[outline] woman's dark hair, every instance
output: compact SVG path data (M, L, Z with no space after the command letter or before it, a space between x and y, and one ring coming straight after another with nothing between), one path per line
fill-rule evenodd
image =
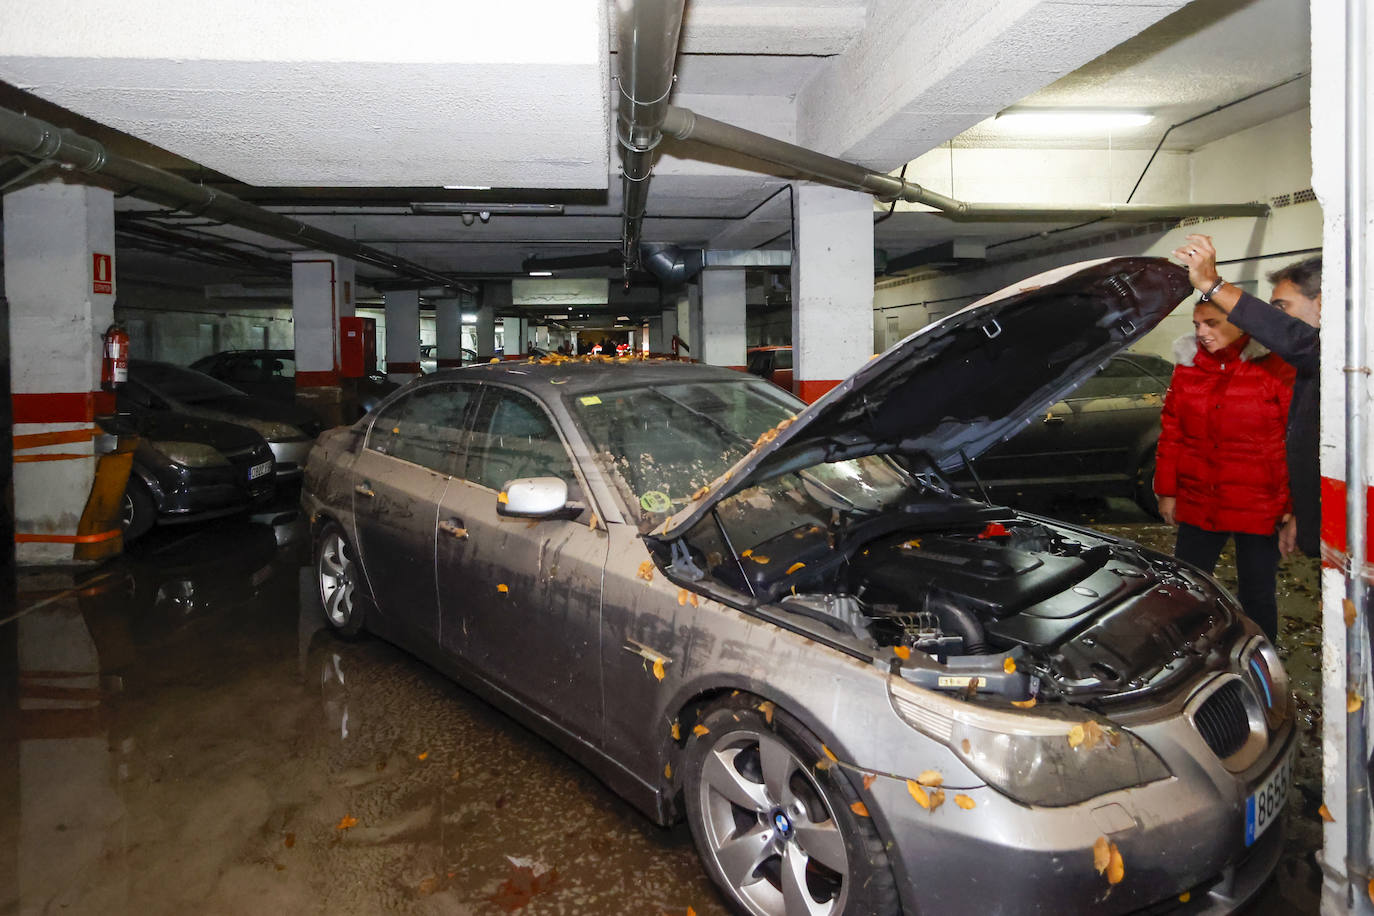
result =
M1322 267L1322 256L1316 256L1286 266L1267 275L1269 281L1275 285L1285 281L1292 282L1307 299L1316 299L1321 293Z

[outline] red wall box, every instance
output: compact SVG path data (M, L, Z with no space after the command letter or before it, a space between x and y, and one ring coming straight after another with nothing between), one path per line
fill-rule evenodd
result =
M340 318L340 376L358 379L375 370L377 365L376 344L376 322L374 318L348 316Z

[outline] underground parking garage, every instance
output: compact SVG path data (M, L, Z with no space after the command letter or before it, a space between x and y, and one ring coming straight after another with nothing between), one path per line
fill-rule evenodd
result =
M3 190L6 538L0 656L0 909L7 912L899 913L1029 912L1340 913L1369 909L1364 590L1367 245L1367 145L1364 5L1270 0L1068 4L527 0L513 3L320 8L252 3L222 10L59 2L0 13L0 186ZM1177 560L1161 433L1201 340L1198 294L1282 299L1280 268L1318 255L1327 317L1308 373L1320 382L1321 559L1299 551L1278 564L1276 632L1251 623L1236 546L1222 549L1213 577ZM1217 285L1195 282L1173 254L1201 233L1216 246Z

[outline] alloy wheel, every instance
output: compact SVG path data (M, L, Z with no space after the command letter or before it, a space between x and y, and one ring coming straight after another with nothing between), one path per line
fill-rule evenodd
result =
M357 567L350 555L350 549L342 534L332 529L326 533L319 550L318 575L321 598L326 616L330 623L337 628L346 628L354 616L356 577Z
M830 916L844 912L849 873L845 841L827 795L806 764L778 737L750 729L725 734L707 753L702 763L699 800L708 854L740 901L756 916Z

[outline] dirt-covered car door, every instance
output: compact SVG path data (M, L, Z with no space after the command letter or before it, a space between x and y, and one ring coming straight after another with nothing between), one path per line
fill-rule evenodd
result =
M443 647L466 661L478 674L562 726L589 738L599 734L602 697L599 657L602 577L609 544L605 528L586 501L585 488L557 426L542 404L521 391L490 385L485 386L468 444L465 470L448 485L439 508L436 558ZM569 500L586 507L561 518L530 519L505 516L498 509L506 484L515 478L558 477L568 484Z
M425 386L387 406L370 427L365 443L354 464L353 506L359 555L381 615L431 643L439 640L439 614L434 571L436 513L439 501L461 449L465 415L476 386L456 383Z

